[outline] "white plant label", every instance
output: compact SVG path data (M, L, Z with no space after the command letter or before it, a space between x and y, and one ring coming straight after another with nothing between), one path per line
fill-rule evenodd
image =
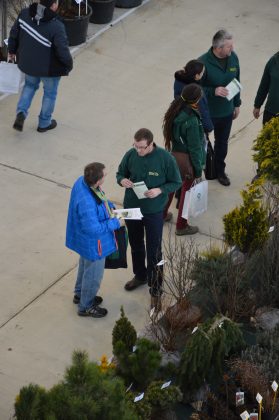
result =
M137 402L143 399L144 395L144 393L141 394L136 397L135 396L134 402Z
M162 259L161 261L157 263L157 266L160 266L165 264L166 262L166 260Z
M256 398L257 402L260 404L261 404L263 397L262 398L261 394L257 393Z
M271 385L272 388L274 392L277 392L278 387L278 383L275 381L273 381Z
M126 390L126 392L130 391L131 387L132 389L133 384L132 382Z
M150 312L150 317L152 317L155 311L155 307L153 307Z
M193 331L192 329L192 334L194 334L198 329L197 325L196 327L194 327Z
M169 387L171 383L171 381L169 381L167 382L163 384L162 383L161 389L163 389Z
M268 231L268 233L272 233L274 231L275 227L273 226L271 226Z
M248 412L246 411L245 411L241 413L240 416L242 420L246 420L249 419L249 415L250 416Z
M135 352L137 348L136 344L135 346L134 344L132 351Z

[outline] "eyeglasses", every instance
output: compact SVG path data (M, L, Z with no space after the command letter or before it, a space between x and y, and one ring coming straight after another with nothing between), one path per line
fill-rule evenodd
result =
M151 143L146 146L138 146L135 144L131 145L137 150L143 150L143 151L147 149L151 144Z

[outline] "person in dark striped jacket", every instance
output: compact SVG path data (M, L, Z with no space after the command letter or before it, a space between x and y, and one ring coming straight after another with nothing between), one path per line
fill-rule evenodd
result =
M25 82L16 110L17 115L14 123L13 128L19 131L23 131L23 126L29 110L33 98L42 81L44 91L37 132L45 132L56 127L57 123L52 117L55 105L58 87L61 77L69 74L73 66L73 60L69 49L67 36L65 30L64 24L59 20L56 12L58 8L58 0L40 0L40 2L31 4L30 7L22 10L11 29L8 42L8 61L15 61L16 60L19 68L25 75Z

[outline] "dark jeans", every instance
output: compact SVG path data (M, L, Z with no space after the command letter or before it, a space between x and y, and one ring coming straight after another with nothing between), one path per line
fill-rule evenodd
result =
M151 214L145 214L142 220L126 220L126 224L128 231L129 241L131 249L133 269L134 274L138 279L143 280L147 278L151 296L157 296L161 294L162 278L163 271L161 266L157 267L157 263L162 260L162 248L163 216L163 212ZM145 263L145 257L147 257L147 267ZM145 236L145 242L144 239L144 234Z
M274 117L278 116L279 114L275 114L268 112L270 111L264 110L263 115L263 125L268 122Z
M229 115L230 116L219 118L211 118L214 126L214 133L215 141L214 146L215 160L216 172L218 177L224 175L225 171L225 159L227 155L228 147L228 142L232 125L233 118L233 114Z

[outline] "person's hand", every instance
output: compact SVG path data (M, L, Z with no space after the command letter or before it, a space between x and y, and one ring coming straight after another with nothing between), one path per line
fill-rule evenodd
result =
M240 108L239 107L235 107L233 114L233 119L236 119L238 117L240 110Z
M152 189L151 189L145 192L144 195L148 198L155 198L161 194L162 192L160 188L154 188Z
M228 89L224 88L226 87L219 86L221 87L217 87L215 90L215 96L226 97L229 93Z
M125 178L121 180L120 183L123 187L128 188L132 188L133 186L133 182L127 178Z
M118 219L120 223L120 227L126 226L125 225L125 219L124 218L120 218Z
M13 54L8 53L7 60L9 62L15 62L16 56L17 55Z
M253 110L253 114L255 119L258 119L260 115L260 108L254 108Z

